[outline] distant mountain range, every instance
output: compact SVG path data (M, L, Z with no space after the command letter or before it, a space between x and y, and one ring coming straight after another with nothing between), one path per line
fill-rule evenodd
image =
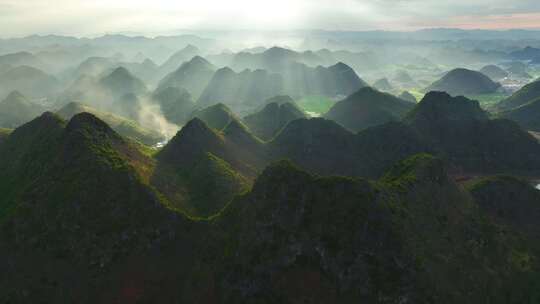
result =
M540 97L540 81L536 80L526 85L509 97L499 102L496 106L497 109L501 111L510 110L525 105L530 102Z
M238 73L229 68L223 68L217 71L199 98L198 105L207 106L213 103L222 102L241 112L259 107L267 99L279 95L288 95L296 98L304 96L318 95L331 97L348 95L367 85L356 74L351 68L344 64L340 63L327 68L320 66L314 69L299 63L290 63L282 73L271 73L265 70L245 70Z
M45 108L30 101L18 91L12 91L5 99L0 102L0 128L16 128L28 122L41 114L45 109Z
M0 96L4 96L15 90L21 92L21 93L33 98L41 98L50 97L59 92L61 88L59 81L54 77L36 68L23 65L8 69L2 73L0 73Z

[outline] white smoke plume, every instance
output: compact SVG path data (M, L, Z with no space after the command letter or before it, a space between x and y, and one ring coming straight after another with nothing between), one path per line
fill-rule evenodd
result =
M168 141L177 133L180 128L178 125L171 123L164 117L158 104L152 102L145 98L141 98L139 106L139 110L137 114L137 120L140 125L150 130L155 131L163 135Z

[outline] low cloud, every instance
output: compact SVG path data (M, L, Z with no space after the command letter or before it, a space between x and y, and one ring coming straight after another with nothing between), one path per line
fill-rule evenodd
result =
M137 121L144 127L150 130L158 132L168 140L172 138L176 134L180 127L167 121L162 113L159 105L145 99L142 99L139 104L139 109L137 113Z

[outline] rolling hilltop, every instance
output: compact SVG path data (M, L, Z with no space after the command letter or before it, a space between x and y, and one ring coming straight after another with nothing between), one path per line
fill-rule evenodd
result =
M59 81L53 76L39 69L29 66L23 65L14 67L0 74L0 96L4 96L15 90L20 92L23 94L33 98L40 98L49 97L60 91L61 87Z
M410 103L386 93L380 92L370 87L366 87L345 99L336 103L324 116L324 117L335 121L352 131L357 132L366 128L386 123L392 121L398 121L410 110L414 107L414 104Z
M493 93L500 87L500 84L496 83L485 75L479 72L460 68L461 69L455 69L449 72L439 80L435 82L426 89L426 91L443 91L455 96L458 95L475 95Z

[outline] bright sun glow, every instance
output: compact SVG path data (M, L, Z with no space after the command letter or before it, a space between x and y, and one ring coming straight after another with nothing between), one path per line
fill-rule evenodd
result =
M129 32L149 35L158 34L174 34L183 29L204 30L285 30L308 29L345 30L411 30L423 28L444 27L498 29L517 28L540 28L540 5L535 0L523 0L509 4L504 0L443 0L439 1L425 0L261 0L100 0L55 0L52 6L50 0L0 0L0 27L2 36L55 33L60 34L87 35L98 35L108 32Z
M210 25L219 24L234 28L255 29L266 28L270 26L283 29L298 26L302 26L304 11L306 9L305 2L293 0L256 1L248 0L237 0L223 1L207 0L189 1L185 0L177 1L170 0L152 1L144 1L140 0L132 1L123 0L117 1L106 1L100 0L84 4L90 9L97 9L103 12L116 9L144 12L156 18L161 18L165 22L181 28L186 28L194 26L199 26L204 23ZM171 17L175 20L166 20Z

